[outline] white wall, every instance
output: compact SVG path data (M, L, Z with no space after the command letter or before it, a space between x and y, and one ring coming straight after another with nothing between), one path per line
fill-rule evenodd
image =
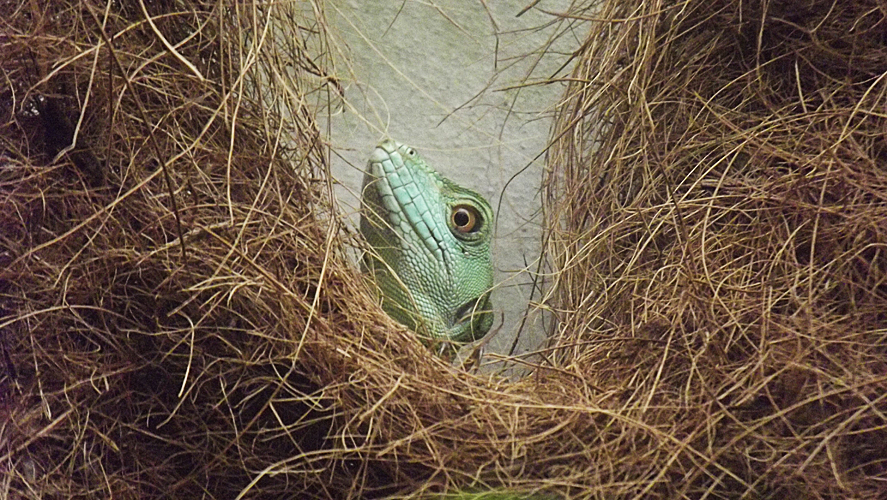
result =
M333 157L333 174L343 187L336 191L342 208L355 215L365 160L377 142L387 135L416 148L435 169L459 184L482 193L491 203L498 218L493 251L497 269L494 307L504 313L504 324L488 345L487 352L508 352L530 298L532 276L524 268L536 269L541 237L539 188L542 175L542 153L547 142L552 111L564 88L563 84L538 85L503 91L506 87L548 79L565 63L565 53L578 47L577 38L558 19L534 9L515 17L531 1L463 0L418 1L408 0L332 0L326 4L326 14L333 35L337 77L341 77L346 97L329 121L333 149L342 157ZM544 327L537 313L521 333L519 353L535 347L544 339ZM561 13L570 5L566 0L542 1L535 7ZM556 33L561 55L550 49L545 57L537 56ZM549 22L549 27L532 30Z

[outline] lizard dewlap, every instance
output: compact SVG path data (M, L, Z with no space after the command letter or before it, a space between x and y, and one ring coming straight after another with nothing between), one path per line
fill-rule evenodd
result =
M429 341L468 342L482 337L492 327L493 317L490 295L493 279L491 248L493 214L489 203L479 194L455 184L432 169L413 148L386 139L371 154L365 173L362 192L360 230L371 248L364 256L362 265L379 289L384 310L393 318Z

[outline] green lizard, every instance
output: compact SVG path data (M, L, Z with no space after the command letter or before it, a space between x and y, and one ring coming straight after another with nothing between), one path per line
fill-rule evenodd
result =
M493 281L491 250L493 215L490 205L480 194L456 185L433 170L414 149L387 139L377 146L370 156L363 183L360 230L372 249L363 256L362 268L373 278L381 293L383 309L393 318L415 332L426 341L468 342L483 337L492 326L493 318L490 294Z

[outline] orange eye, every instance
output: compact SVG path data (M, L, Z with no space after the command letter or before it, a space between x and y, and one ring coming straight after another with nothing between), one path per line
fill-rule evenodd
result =
M454 228L461 233L471 233L477 231L479 228L480 216L476 209L470 206L463 206L454 207L451 214L451 221Z

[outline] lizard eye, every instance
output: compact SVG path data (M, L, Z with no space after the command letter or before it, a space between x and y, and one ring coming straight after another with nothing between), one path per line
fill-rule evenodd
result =
M452 225L456 231L464 234L476 232L479 229L481 220L478 212L474 207L463 205L453 207L451 214L451 219Z
M407 156L414 157L416 156L416 151L412 148L408 148L406 152Z

